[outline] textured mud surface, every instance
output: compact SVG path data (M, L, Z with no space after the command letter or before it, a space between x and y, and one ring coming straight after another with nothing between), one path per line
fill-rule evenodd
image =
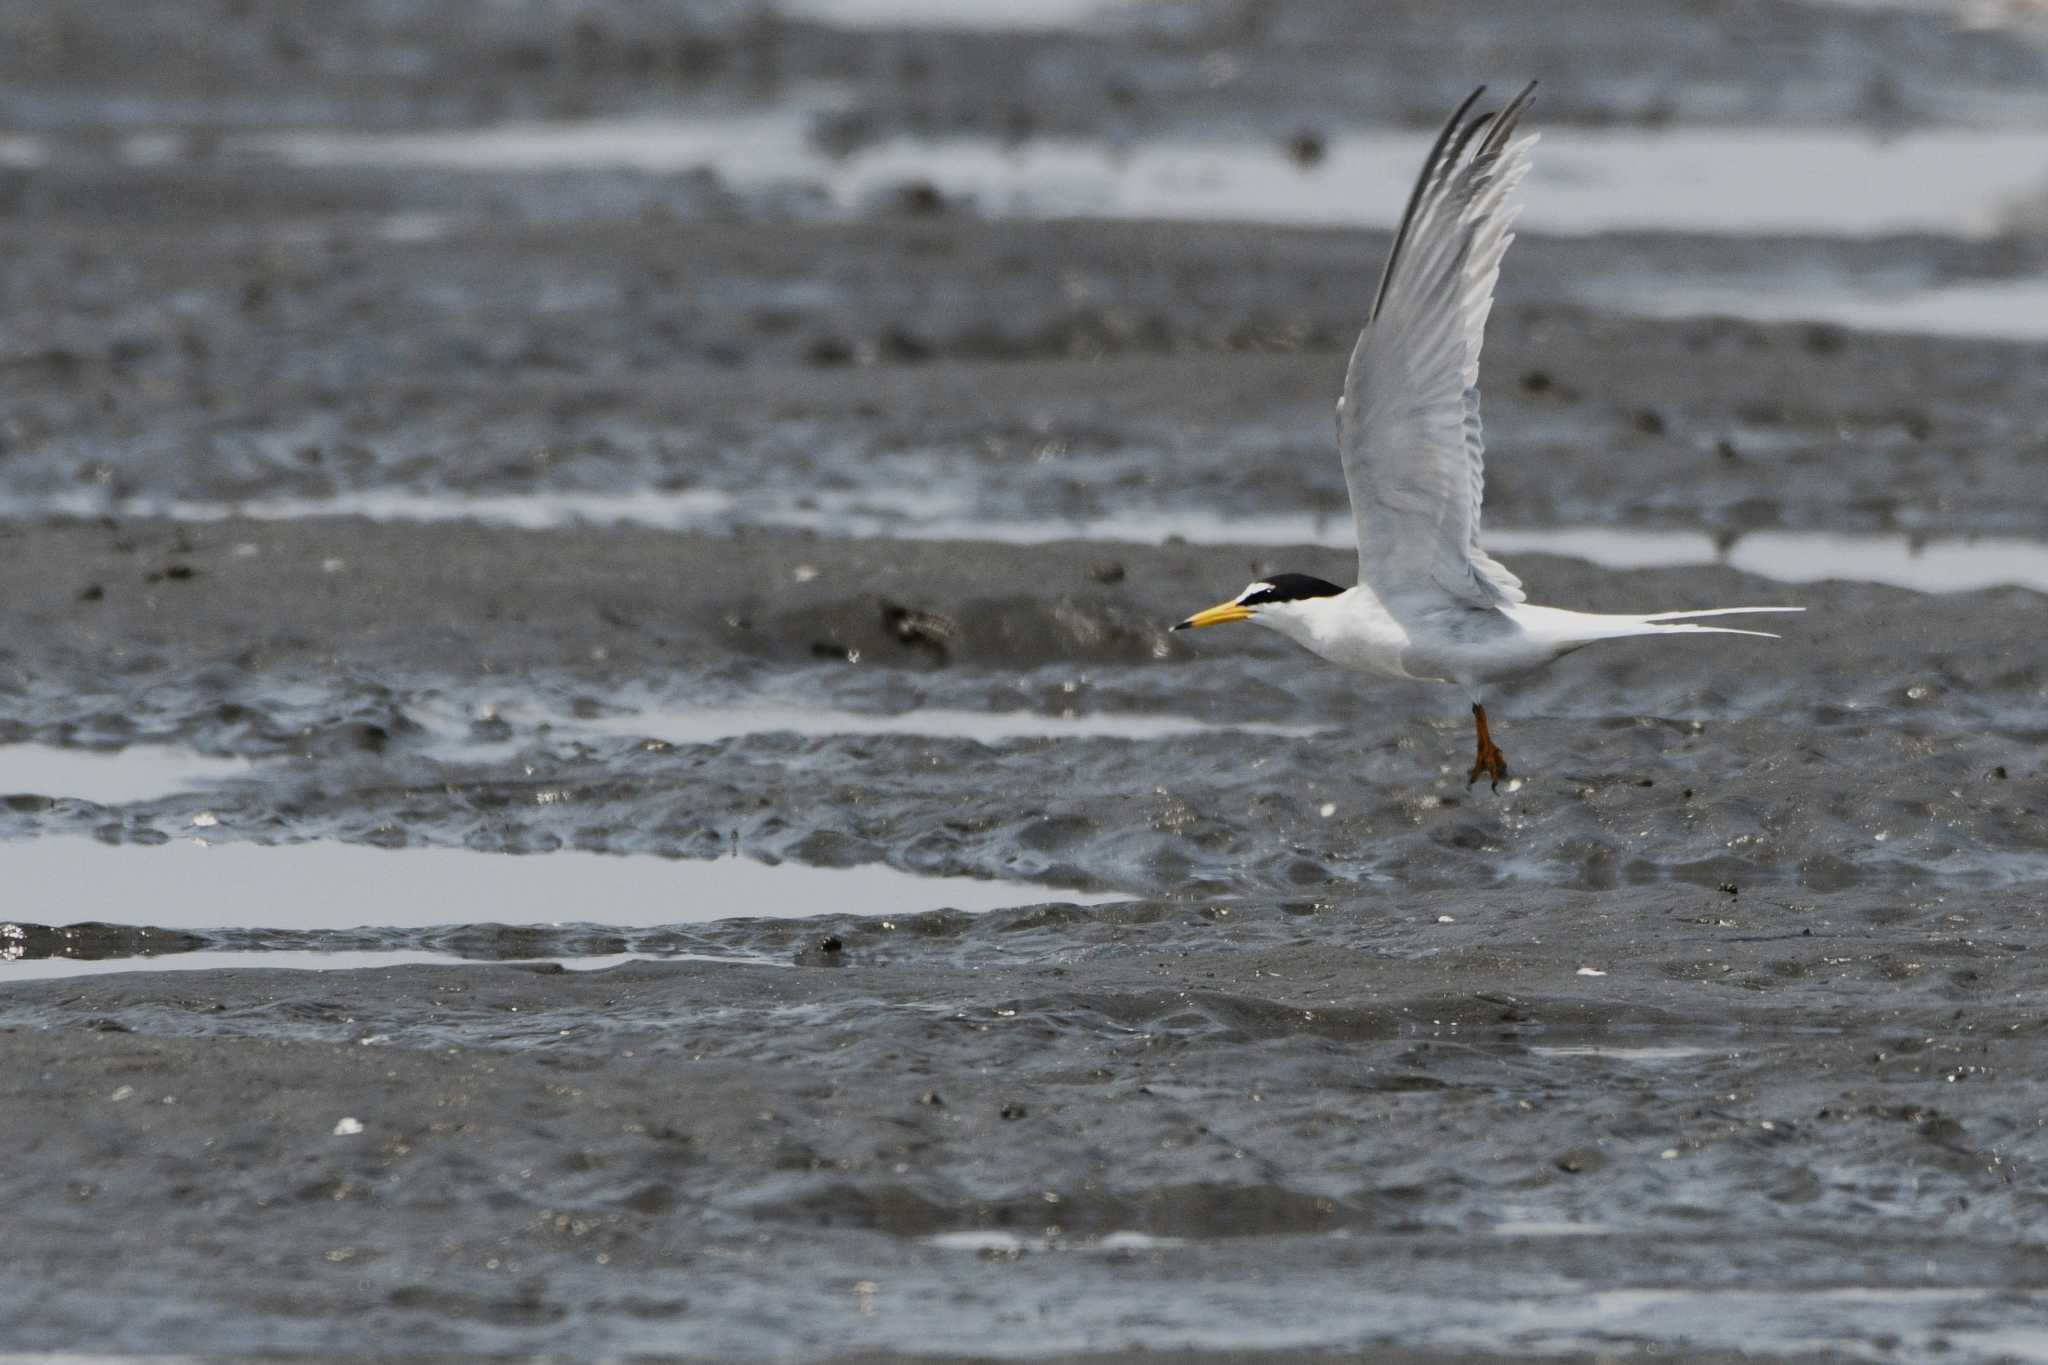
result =
M1371 1351L1377 1359L2043 1358L2048 1268L2041 1249L2048 996L2048 688L2038 591L1923 594L1840 578L1795 586L1718 567L1617 572L1566 558L1506 555L1540 602L1604 610L1797 601L1785 637L1589 650L1488 700L1517 780L1473 789L1463 700L1422 686L1362 685L1253 630L1168 634L1186 613L1281 568L1344 578L1346 554L1230 534L1249 519L1344 512L1328 407L1385 236L1236 225L1014 221L909 181L864 204L701 173L291 165L240 154L239 136L806 110L820 156L905 136L1258 136L1307 161L1326 132L1428 123L1477 76L1544 75L1543 117L1569 126L2038 124L2043 59L2027 31L1854 5L1382 6L1281 2L1144 5L1081 35L844 28L746 5L497 8L473 25L409 6L153 5L146 20L26 2L0 19L0 1041L1 1351L757 1357ZM1513 254L1486 353L1492 526L2036 535L2048 504L2048 346L1607 312L1611 289L1706 279L2026 283L2048 252L2024 211L1987 238L1526 237ZM690 915L698 872L737 857L843 876L878 866L1014 886L984 915L809 892ZM267 889L217 874L218 923L168 922L169 889L79 925L87 888L34 879L51 847L196 877L193 840L279 861ZM673 877L676 915L631 918L594 885L444 923L421 860L556 869L577 859ZM248 764L103 803L10 776L28 744ZM344 846L389 871L341 921L308 923L291 851ZM1200 512L1207 542L1036 539L1017 529ZM433 952L448 963L299 972L275 962ZM645 505L676 508L671 529L597 522ZM783 719L703 733L707 708Z
M587 975L486 967L47 982L10 991L5 1117L13 1220L43 1291L14 1310L17 1344L155 1347L219 1343L224 1313L279 1349L332 1346L337 1317L410 1348L814 1354L902 1344L963 1354L1003 1341L1051 1352L1142 1341L1160 1349L1428 1342L1531 1352L1642 1339L1737 1347L1986 1356L2048 1328L2033 1228L2040 1215L2040 898L1827 896L1800 903L1675 889L1607 899L1521 890L1239 906L1154 904L1087 914L1050 908L965 920L804 926L843 945L790 968L640 964ZM109 1324L101 1295L109 1275L130 1288L132 1308ZM194 1261L207 1265L206 1318L193 1313Z

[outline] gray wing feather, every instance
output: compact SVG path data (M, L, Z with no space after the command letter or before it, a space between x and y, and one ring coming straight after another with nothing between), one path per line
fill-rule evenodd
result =
M1519 203L1516 189L1527 172L1534 134L1514 135L1534 89L1533 83L1497 115L1466 116L1479 91L1467 99L1443 130L1424 167L1393 244L1370 320L1354 346L1338 408L1339 447L1356 522L1361 580L1385 598L1444 595L1481 608L1524 600L1519 580L1479 548L1484 459L1478 378L1485 323Z

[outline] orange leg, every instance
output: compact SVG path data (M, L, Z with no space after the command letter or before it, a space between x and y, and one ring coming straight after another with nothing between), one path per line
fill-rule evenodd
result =
M1500 782L1508 776L1508 769L1504 754L1492 741L1483 705L1474 702L1472 707L1477 745L1476 757L1468 778L1468 787L1484 775L1489 777L1492 789L1497 791Z

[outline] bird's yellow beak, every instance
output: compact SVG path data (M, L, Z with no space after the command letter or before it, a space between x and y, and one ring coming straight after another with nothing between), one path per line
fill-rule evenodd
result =
M1195 614L1175 625L1172 630L1198 629L1226 623L1251 619L1255 613L1234 601L1227 601Z

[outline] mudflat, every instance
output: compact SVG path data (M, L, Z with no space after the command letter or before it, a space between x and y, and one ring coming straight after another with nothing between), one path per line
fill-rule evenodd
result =
M1512 256L1487 346L1488 522L1538 548L1504 555L1540 602L1610 611L1796 602L1783 637L1589 649L1488 701L1515 780L1469 788L1470 725L1455 693L1353 680L1262 634L1166 628L1266 572L1350 572L1329 409L1384 231L1013 212L916 176L849 203L808 182L895 138L1140 141L1228 127L1304 164L1346 127L1416 130L1449 107L1417 54L1442 42L1547 65L1544 115L1567 127L1884 125L1905 134L2026 110L2043 63L2027 31L1836 5L1560 6L1536 32L1519 4L1461 3L1357 37L1346 5L1162 6L1095 31L959 32L707 7L654 19L520 10L484 33L400 5L274 18L152 6L152 37L57 6L24 8L0 107L0 575L8 583L0 694L0 1204L7 1208L0 1351L271 1356L1181 1359L2036 1358L2048 1334L2048 1265L2038 1239L2048 996L2048 671L2038 641L2048 350L2036 342L1736 316L1664 317L1629 302L1683 280L2025 284L2044 257L2034 218L1958 234L1528 233ZM256 144L280 132L351 138L783 112L834 89L806 136L820 161L774 184L614 165L448 168ZM9 776L46 761L158 764L166 777L116 796ZM2005 545L1977 588L1931 591L1929 558ZM1769 20L1782 43L1761 59L1727 36ZM1593 527L1606 562L1554 552Z

